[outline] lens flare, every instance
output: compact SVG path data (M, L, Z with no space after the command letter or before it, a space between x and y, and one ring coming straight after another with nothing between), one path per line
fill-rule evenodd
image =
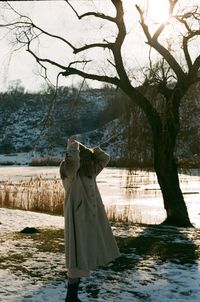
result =
M169 17L169 1L167 0L148 0L148 15L150 19L154 22L158 23L162 23L167 21Z

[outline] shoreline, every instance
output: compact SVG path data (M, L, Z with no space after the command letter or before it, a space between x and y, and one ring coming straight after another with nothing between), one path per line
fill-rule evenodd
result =
M51 167L55 166L55 167L59 166L61 162L63 159L62 157L54 156L42 156L32 157L28 154L20 153L22 154L10 154L6 155L4 154L0 155L0 166L28 166L35 167L39 166L44 167ZM117 168L136 169L147 169L154 170L154 166L152 161L146 161L140 162L133 160L120 159L118 160L111 160L108 165L107 167ZM190 160L184 159L186 160L180 159L182 160L177 160L177 167L181 169L199 169L200 167L200 161L194 160Z

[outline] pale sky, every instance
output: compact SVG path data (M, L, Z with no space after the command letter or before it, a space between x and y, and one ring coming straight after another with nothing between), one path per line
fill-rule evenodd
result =
M25 2L10 2L10 4L18 10L22 14L29 15L36 24L52 33L61 35L65 38L73 41L76 46L81 46L88 42L94 42L103 37L110 41L115 38L116 28L111 24L105 25L101 20L95 21L95 18L86 18L80 22L72 11L64 1L27 1ZM37 73L40 69L34 59L24 48L13 53L12 50L12 36L5 37L5 31L0 27L0 90L6 90L10 82L19 78L26 89L30 91L39 90L45 82ZM148 60L148 48L144 41L146 40L139 24L139 17L135 7L135 3L145 3L149 0L129 0L124 0L124 7L128 34L124 44L123 51L126 62L127 69L136 67L140 69ZM45 57L46 53L50 54L50 58L56 58L60 63L68 65L71 59L76 60L69 47L67 47L62 43L57 43L44 39L40 44L35 46L39 51L40 55ZM87 10L93 11L95 7L101 10L106 14L110 14L114 16L115 11L109 0L73 0L71 2L81 14ZM164 7L168 0L150 0L151 4L151 15L159 21L160 16L164 17L166 10ZM105 63L104 52L97 47L94 52L90 52L90 56L97 61L95 67L104 72L103 68ZM77 81L82 81L81 77L72 77L60 80L60 84L65 85L76 85ZM9 18L12 16L10 11L4 8L5 3L0 2L0 17ZM49 76L54 84L56 73L52 69ZM188 1L182 0L182 2L189 3L193 2L198 4L199 0ZM162 2L162 7L158 5ZM84 36L84 42L81 41ZM93 83L98 87L97 83Z

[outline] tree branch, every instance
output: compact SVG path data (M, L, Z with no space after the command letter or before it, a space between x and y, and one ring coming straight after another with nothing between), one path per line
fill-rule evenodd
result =
M41 62L48 63L61 69L66 70L66 66L64 66L56 62L49 59L44 59L39 57L30 49L30 45L31 41L30 40L27 44L27 52L28 52L34 57L37 62L41 65ZM44 65L41 66L45 68L47 67L44 67Z
M88 12L78 17L81 18L79 19L89 16L95 16L95 17L110 21L116 23L116 19L117 18L113 17L100 13L92 12Z
M62 41L72 48L73 49L73 53L76 54L89 49L97 47L103 48L112 49L112 43L95 43L89 44L79 48L75 48L70 42L63 38L57 35L52 34L42 29L38 26L31 22L19 21L18 22L14 22L9 24L8 23L6 27L10 27L14 29L19 28L23 29L25 26L25 28L28 27L27 31L28 30L32 29L36 29L40 31L40 33L44 34L50 37L58 39ZM24 45L28 42L23 42L23 41L17 38L16 38L19 43L23 43ZM5 25L1 25L0 23L0 27L2 27ZM34 39L32 36L31 40L33 40ZM25 31L21 32L24 34ZM28 39L29 40L30 42L30 39ZM35 35L36 37L36 34Z
M163 22L158 28L155 32L153 36L153 39L157 40L160 35L161 34L168 23L168 21L165 22ZM169 15L168 20L171 18L173 13L174 9L175 6L178 1L179 0L169 0L169 13L168 13Z
M70 67L75 64L81 64L79 63L83 64L83 62L86 66L86 64L92 62L92 60L80 60L76 61L70 62L71 63L67 66Z
M120 80L116 77L111 77L100 75L93 74L87 73L81 70L74 68L70 67L66 67L64 72L62 72L62 74L63 76L76 75L80 76L86 79L96 80L98 81L105 82L113 84L117 86L120 86Z
M188 45L191 39L195 38L195 37L200 35L200 29L196 30L192 29L190 25L188 24L187 20L193 18L197 21L199 22L200 20L200 13L197 12L197 9L196 6L192 12L187 12L181 15L177 15L176 17L177 21L183 24L184 25L187 32L187 36L186 34L183 38L182 46L183 44L183 50L185 57L189 70L192 68L192 60L189 51L189 47ZM193 23L192 21L191 24Z
M50 37L55 38L65 43L66 44L75 51L76 49L69 41L60 36L52 34L44 30L38 26L36 25L31 21L32 22L24 21L16 21L16 22L5 24L7 25L1 24L0 23L0 27L11 27L12 29L16 29L21 27L22 28L26 27L30 29L36 29L42 33Z
M163 22L158 28L155 32L153 36L153 39L157 40L160 35L161 34L168 23L168 21L165 22ZM179 0L169 0L169 15L168 20L171 18L173 13L174 9L175 6L178 1Z
M188 45L189 41L193 36L194 35L190 35L188 36L184 36L183 39L183 50L187 64L189 69L192 67L192 60L188 49Z
M76 49L69 41L60 36L52 34L48 32L37 26L33 23L32 22L32 27L38 30L42 33L50 37L55 38L62 41L62 42L66 43L69 47L73 49L74 52Z
M50 64L62 70L59 74L66 77L72 75L78 75L85 79L89 79L109 83L121 88L131 99L134 102L142 108L146 114L150 122L151 126L157 129L160 122L159 114L155 110L153 106L147 98L136 88L132 86L126 72L122 58L121 49L126 36L126 29L124 21L123 0L111 0L116 10L116 18L110 17L100 13L90 12L84 14L80 16L78 14L71 4L66 0L66 1L76 14L79 19L89 16L92 16L113 22L117 25L118 33L114 43L105 42L103 43L94 43L78 48L74 47L69 41L57 35L52 34L44 30L29 20L13 23L11 26L20 26L25 27L25 31L21 30L25 35L21 39L27 46L27 50L35 59L45 72L45 77L47 77L47 71L46 64ZM97 47L107 48L112 51L114 58L114 63L109 62L116 68L118 76L114 77L90 73L84 71L84 67L80 69L72 67L73 64L80 63L86 64L90 61L77 61L71 62L68 66L64 66L56 62L46 58L40 58L31 48L31 43L34 38L37 37L37 33L42 34L61 41L68 45L74 53L78 53L82 51ZM26 26L29 31L26 35Z
M106 48L111 50L112 48L112 44L114 43L95 43L89 44L79 48L77 48L74 46L67 40L60 36L52 34L44 30L32 22L21 21L17 21L6 25L6 27L10 27L14 29L18 28L22 28L26 27L30 30L33 29L37 29L42 34L44 34L52 38L56 38L56 39L60 40L66 44L71 48L73 49L73 53L76 54L89 49L98 47L101 48ZM0 23L0 27L2 27L5 25L1 25ZM17 42L21 42L22 44L22 40ZM33 41L33 38L32 39Z
M126 36L126 29L124 21L124 12L121 0L111 0L116 10L116 22L118 29L118 34L115 41L112 46L112 50L115 62L116 69L121 81L121 83L126 83L129 85L131 85L127 74L125 70L122 58L121 52L121 48Z
M73 52L75 53L73 54L76 54L83 51L93 48L100 47L98 48L103 48L112 49L112 44L114 43L91 43L93 44L89 44L79 48L75 48Z
M144 33L147 39L147 43L152 47L160 54L161 54L163 58L167 61L169 65L172 69L176 75L178 79L184 81L185 79L185 74L182 69L181 67L176 60L166 48L158 42L157 37L158 33L152 37L149 31L149 29L144 19L144 14L140 8L140 7L136 5L136 7L140 15L140 22Z
M79 19L81 19L85 17L92 16L106 20L116 23L116 19L113 17L106 15L102 13L92 12L88 12L81 15L78 14L78 13L72 5L68 0L65 0L67 3L71 8L74 12L78 18Z
M164 29L165 29L166 25L165 23L162 23L158 28L154 34L152 38L152 39L157 40L159 36L160 36Z

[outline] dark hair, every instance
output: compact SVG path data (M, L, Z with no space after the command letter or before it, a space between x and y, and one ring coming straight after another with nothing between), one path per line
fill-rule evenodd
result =
M90 159L91 159L93 154L92 150L88 148L85 148L81 147L79 149L80 151L79 155L80 153L80 159L87 159L85 160Z

